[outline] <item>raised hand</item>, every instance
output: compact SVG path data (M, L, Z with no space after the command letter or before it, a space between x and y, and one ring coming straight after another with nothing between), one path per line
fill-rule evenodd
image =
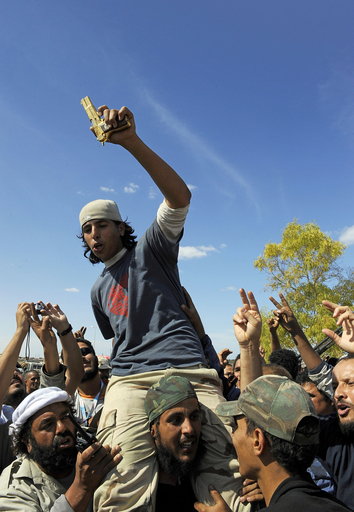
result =
M250 290L246 295L245 289L240 289L239 291L243 305L237 309L237 314L233 315L234 333L240 345L246 345L251 342L258 344L260 340L262 327L262 321L258 306L253 294Z
M44 315L42 319L39 318L38 313L33 302L27 305L29 306L25 310L27 320L35 333L40 340L43 346L48 346L52 345L56 347L56 337L52 329L49 317L45 317ZM42 312L45 310L43 308Z
M273 333L276 332L279 325L279 317L274 312L274 316L266 321L269 329L269 331Z
M297 320L285 298L282 293L278 293L282 304L281 306L272 296L268 297L278 310L274 311L275 318L277 318L280 324L284 329L293 334L298 331L300 327Z
M323 329L322 332L335 342L341 349L349 353L354 353L354 314L349 306L341 306L337 304L327 301L322 301L322 303L329 311L333 312L333 317L337 319L337 325L342 325L343 329L343 332L341 337L329 329Z
M84 336L86 332L87 328L83 326L79 329L79 330L74 332L73 334L75 338L84 338Z
M227 363L227 359L229 355L233 353L232 351L227 348L225 348L217 354L219 361L220 366L225 367Z

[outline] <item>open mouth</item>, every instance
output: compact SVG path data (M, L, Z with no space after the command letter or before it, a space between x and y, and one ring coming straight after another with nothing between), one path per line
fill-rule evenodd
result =
M337 406L338 415L341 417L344 417L350 412L351 408L349 405L342 403L338 403Z
M100 252L102 250L103 246L103 244L97 243L95 245L94 243L93 250L96 252Z
M180 444L180 448L184 451L188 451L193 450L196 442L195 440L187 440L189 441L185 441L181 443Z
M59 449L65 449L71 447L73 445L73 441L71 437L67 437L60 441L58 448L59 446Z

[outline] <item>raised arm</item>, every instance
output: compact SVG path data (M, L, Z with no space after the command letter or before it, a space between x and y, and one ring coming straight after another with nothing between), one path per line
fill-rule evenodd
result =
M272 352L276 350L281 349L281 347L277 331L279 324L279 318L275 313L274 316L271 318L267 320L267 323L270 334L271 349L271 353Z
M277 309L274 314L278 316L280 325L287 331L290 333L299 352L308 369L311 370L319 366L322 362L321 358L315 351L310 344L285 298L282 293L278 293L282 304L281 306L272 296L270 299Z
M57 304L53 306L48 302L41 311L43 319L41 321L36 313L33 303L31 305L31 314L28 318L32 328L42 343L44 352L45 369L49 376L57 375L60 371L59 355L58 354L56 337L52 329L53 326L59 334L63 333L60 337L63 350L63 354L64 360L68 363L66 372L65 389L71 396L75 393L76 389L82 378L83 372L83 366L81 353L66 316Z
M98 108L99 115L104 117L105 122L114 127L118 126L116 121L117 115L121 121L127 116L131 126L123 131L116 132L111 135L110 142L116 144L120 145L132 154L140 164L144 167L164 196L167 204L170 208L175 209L188 206L191 197L191 193L182 178L163 160L146 145L139 137L136 132L136 127L134 117L132 113L127 107L123 107L119 110L114 109L110 109L105 105Z
M251 382L262 375L261 360L259 353L259 349L262 326L262 322L257 303L251 291L246 294L243 288L239 290L243 306L237 309L237 313L233 317L234 329L235 335L240 347L241 366L242 370L241 383L240 387L241 391Z
M14 335L0 357L0 411L2 406L5 395L10 385L14 372L23 342L29 330L29 324L27 320L25 310L30 306L26 303L19 303L16 313L16 319L17 327Z
M341 306L337 304L327 301L322 301L323 305L330 311L333 313L333 317L337 319L337 324L338 326L342 325L343 329L342 336L340 336L332 331L328 329L323 329L322 332L335 342L341 349L349 353L354 354L354 314L348 306Z

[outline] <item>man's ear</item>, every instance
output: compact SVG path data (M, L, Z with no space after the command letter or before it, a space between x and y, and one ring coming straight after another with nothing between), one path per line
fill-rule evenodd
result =
M124 236L126 227L125 222L121 222L118 229L119 229L119 234L120 236Z
M29 453L31 453L32 448L31 443L29 439L25 439L24 442L26 445L28 454Z
M156 431L156 425L155 423L153 424L152 425L150 429L151 437L152 435L153 439L156 439L157 438Z
M253 433L253 446L255 455L259 457L263 454L265 449L267 445L267 440L262 430L261 429L256 427Z

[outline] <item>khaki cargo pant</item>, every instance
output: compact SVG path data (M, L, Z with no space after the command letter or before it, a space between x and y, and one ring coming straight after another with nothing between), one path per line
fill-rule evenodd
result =
M97 436L100 442L111 446L120 445L123 458L117 467L109 473L97 490L94 497L94 510L100 512L127 511L154 512L158 479L158 465L155 453L155 446L150 433L148 420L144 406L144 401L147 390L164 376L175 375L186 377L193 385L204 413L206 422L202 427L201 441L205 449L198 465L193 472L192 483L196 497L207 505L213 505L207 486L211 483L222 495L233 511L247 511L251 506L239 504L238 493L242 488L243 479L238 472L239 468L231 438L232 418L219 418L213 411L219 403L225 401L221 389L221 382L215 370L196 367L184 369L173 368L123 377L112 377L106 392L105 401Z

